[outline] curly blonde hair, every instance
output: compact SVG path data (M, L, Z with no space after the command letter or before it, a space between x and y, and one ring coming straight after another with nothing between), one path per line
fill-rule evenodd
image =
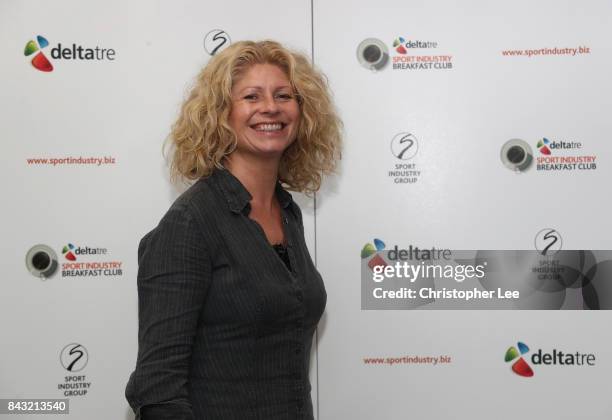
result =
M212 58L199 74L195 84L181 108L180 114L171 131L167 144L171 146L171 174L173 179L193 180L210 175L215 167L222 168L224 158L236 148L237 137L227 122L231 111L231 91L233 84L247 69L256 64L274 64L285 72L297 97L301 115L296 140L284 151L279 168L279 179L288 189L308 193L318 191L323 175L333 172L341 151L341 132L342 124L333 105L326 78L312 66L304 55L287 49L277 42L268 40L263 42L243 41L235 43Z

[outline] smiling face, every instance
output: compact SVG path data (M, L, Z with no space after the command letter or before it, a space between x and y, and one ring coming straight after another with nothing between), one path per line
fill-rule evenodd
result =
M238 142L236 149L232 154L249 155L261 158L280 158L282 154L295 140L300 117L300 112L298 102L289 80L281 68L271 64L255 64L246 70L235 82L232 88L232 107L229 119L229 124L237 136Z

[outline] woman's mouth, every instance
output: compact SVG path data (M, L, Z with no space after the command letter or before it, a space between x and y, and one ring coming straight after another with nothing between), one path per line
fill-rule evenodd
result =
M252 125L251 124L251 128L257 131L264 132L271 132L280 131L287 125L284 123L278 122L275 122L271 123L260 123Z

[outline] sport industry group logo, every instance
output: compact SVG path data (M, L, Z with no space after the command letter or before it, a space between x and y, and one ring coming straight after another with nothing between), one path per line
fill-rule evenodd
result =
M535 248L541 255L546 256L552 256L562 249L562 238L559 232L554 229L550 228L546 228L539 231L536 235L534 240Z
M524 377L533 377L535 373L531 365L541 366L541 365L563 367L573 366L586 367L595 365L596 357L593 353L567 352L561 351L553 348L552 352L545 352L539 348L537 352L533 352L529 358L531 366L527 361L526 354L530 352L530 348L523 342L518 341L516 346L511 346L506 350L504 359L505 363L512 362L511 369L516 375Z
M60 353L60 362L62 366L70 375L64 376L63 381L57 384L57 389L61 391L64 397L79 397L87 395L91 388L92 382L89 381L86 375L80 373L76 376L74 373L82 371L87 365L89 358L88 350L82 345L78 343L70 343L63 348Z
M61 42L48 50L51 57L56 60L75 61L114 61L116 52L111 48L103 48L98 46L91 48L86 47L72 43L71 47L63 46ZM34 68L43 72L52 72L55 68L42 50L50 46L48 39L42 35L36 35L36 42L32 39L27 42L23 53L27 57L37 53L32 59L31 63Z
M224 49L231 45L231 40L228 33L223 30L219 29L215 29L210 31L205 35L204 42L204 48L207 53L211 56L213 56Z
M60 354L60 360L62 365L67 371L72 372L77 372L83 370L87 364L88 360L88 353L85 347L80 344L76 343L71 343L63 348Z
M421 171L417 163L412 159L416 156L419 149L419 143L417 138L413 133L407 132L400 132L393 137L391 141L391 153L395 158L391 166L387 171L387 176L392 179L394 184L401 184L406 185L416 183L420 179Z
M397 158L401 160L408 160L414 157L418 150L418 141L416 137L411 133L400 133L392 138L391 146L392 154Z

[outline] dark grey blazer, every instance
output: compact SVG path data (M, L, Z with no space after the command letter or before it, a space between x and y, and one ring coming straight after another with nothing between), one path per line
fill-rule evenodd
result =
M147 420L220 419L309 419L313 418L308 375L310 351L313 333L325 307L326 294L322 280L311 259L304 240L301 210L279 183L275 192L281 205L290 266L290 270L268 242L261 227L248 217L251 195L228 170L215 170L210 177L199 180L175 202L156 228L143 238L138 249L139 343L137 363L126 389L126 397L139 418Z

